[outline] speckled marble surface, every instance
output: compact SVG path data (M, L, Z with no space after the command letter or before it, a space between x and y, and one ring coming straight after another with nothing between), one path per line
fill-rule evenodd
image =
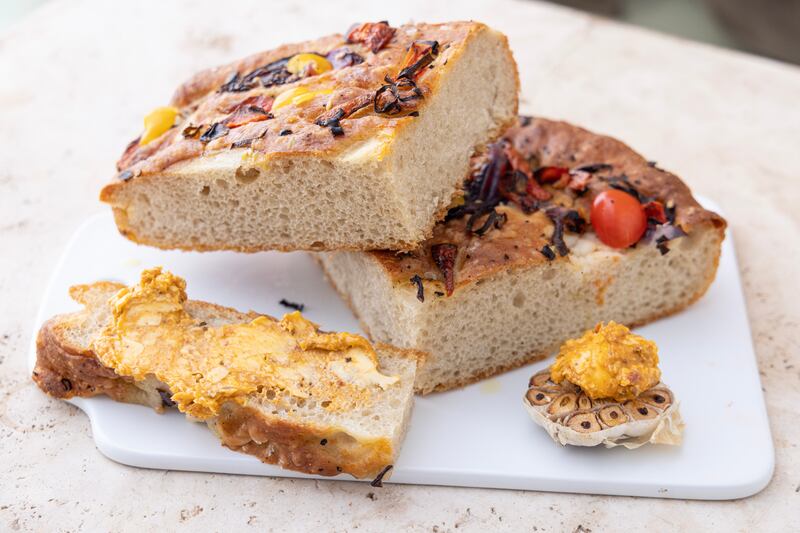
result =
M800 530L800 278L796 275L800 258L800 180L796 162L800 141L800 68L686 42L532 2L440 2L413 0L393 4L340 1L314 4L297 0L278 2L113 2L60 0L47 4L0 36L0 326L0 530L83 531L200 530L272 530L549 531L666 530L787 531ZM600 132L613 134L683 177L698 192L715 199L727 213L736 244L776 450L775 478L761 494L738 502L701 502L393 485L378 490L362 484L140 470L112 463L94 449L88 420L76 407L44 397L27 376L26 360L35 314L46 281L67 239L85 217L104 208L96 200L99 187L113 172L113 163L126 142L136 135L143 113L166 101L175 85L196 70L283 42L346 29L352 21L385 19L393 21L475 18L507 32L521 68L524 112L570 120Z

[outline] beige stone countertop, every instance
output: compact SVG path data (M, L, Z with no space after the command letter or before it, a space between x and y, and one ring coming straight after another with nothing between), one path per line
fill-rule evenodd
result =
M510 0L446 2L415 0L388 3L351 1L129 2L54 0L0 35L0 513L0 530L83 531L211 530L324 531L568 531L649 530L800 531L800 199L800 68L663 36L548 5ZM282 43L344 30L354 21L389 19L392 23L469 19L484 21L508 34L520 67L524 112L570 120L599 132L612 134L684 178L696 192L714 199L726 212L735 241L776 452L775 478L761 494L736 502L704 502L387 484L382 490L355 482L327 482L135 469L109 461L95 449L88 419L77 407L45 397L29 379L26 362L36 313L48 278L69 237L86 217L105 208L97 200L99 187L113 175L114 163L126 143L138 133L143 114L168 100L175 86L196 70Z

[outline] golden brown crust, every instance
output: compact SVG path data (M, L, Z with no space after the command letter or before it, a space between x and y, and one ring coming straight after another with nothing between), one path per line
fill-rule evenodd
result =
M224 405L218 417L207 424L218 435L224 445L232 450L253 455L263 462L277 465L283 468L316 475L331 476L346 472L357 478L375 477L383 468L392 463L396 453L389 439L366 443L359 442L343 432L335 431L322 431L318 428L273 417L268 418L257 410L232 403Z
M723 235L726 224L721 216L700 207L688 187L676 176L653 165L622 142L564 122L535 118L526 125L513 127L504 135L522 155L532 163L531 167L554 167L577 168L585 165L608 164L612 168L597 172L589 183L587 193L580 197L566 199L579 211L587 211L594 195L609 188L607 176L625 176L643 195L655 197L664 204L675 203L675 224L688 233L710 229ZM540 250L551 242L553 222L541 209L528 214L510 203L496 207L498 212L508 217L503 227L479 236L466 230L466 216L439 223L434 227L433 236L409 253L398 254L401 250L381 250L369 252L396 283L407 284L409 278L416 274L440 291L444 290L441 276L432 256L432 246L443 243L454 243L459 249L455 279L455 291L501 272L548 262ZM565 261L566 257L556 257L554 261ZM484 160L478 155L475 166Z
M37 337L37 360L32 375L33 379L41 389L49 395L61 399L69 399L73 397L90 397L98 395L106 395L117 401L128 403L137 403L149 405L146 396L141 389L137 388L132 380L117 375L109 368L104 366L95 358L93 353L68 345L59 330L63 327L60 323L61 317L54 317L43 325Z

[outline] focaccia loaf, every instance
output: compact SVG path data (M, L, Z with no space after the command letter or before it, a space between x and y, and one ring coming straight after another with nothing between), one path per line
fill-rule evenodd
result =
M526 118L486 153L476 155L462 194L428 240L415 251L334 252L318 254L329 280L347 301L373 339L427 352L426 364L417 374L416 389L423 393L455 388L545 357L563 342L602 321L613 320L634 327L681 310L703 295L715 277L726 221L698 204L685 184L676 176L647 161L621 142L563 122ZM640 240L630 248L613 248L600 241L590 219L590 207L595 196L611 189L621 190L641 201L648 215L647 228Z
M265 250L410 249L429 236L459 186L474 148L495 138L516 119L518 74L505 36L477 22L454 22L445 24L409 24L394 28L385 23L358 24L347 32L260 53L231 64L200 73L178 89L170 105L147 117L149 128L130 144L119 162L117 178L102 190L101 199L111 205L119 231L133 241L163 248L253 251Z

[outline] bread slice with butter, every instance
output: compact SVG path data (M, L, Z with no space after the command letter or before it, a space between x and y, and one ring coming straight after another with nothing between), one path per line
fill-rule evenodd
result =
M71 287L70 295L83 306L83 310L55 317L44 323L37 338L37 362L32 377L42 390L57 398L86 397L104 394L118 401L147 405L158 411L175 406L193 420L206 423L230 449L257 456L262 461L306 473L329 476L344 472L363 479L377 476L396 460L410 415L414 377L418 361L416 353L378 344L374 346L357 334L323 332L296 312L285 315L281 321L252 311L247 313L203 302L187 300L184 280L158 269L144 271L139 284L129 287L109 281Z
M464 185L464 192L428 240L415 251L325 252L318 257L330 281L350 305L373 340L427 352L426 362L417 375L416 390L425 393L455 388L546 357L563 342L601 321L613 320L634 327L680 311L703 295L715 276L726 224L720 216L701 207L681 179L648 161L621 142L563 122L527 117L485 153L477 155ZM638 229L625 226L626 217L615 218L594 209L600 197L626 201L638 217Z
M119 231L133 241L162 248L256 252L261 250L410 249L429 236L435 223L443 214L467 170L472 149L495 138L516 119L519 83L516 66L505 36L480 23L409 24L394 28L383 22L358 25L344 35L336 34L313 41L282 46L197 75L178 89L169 106L147 115L145 132L130 144L118 163L118 177L101 191L101 199L111 205Z

